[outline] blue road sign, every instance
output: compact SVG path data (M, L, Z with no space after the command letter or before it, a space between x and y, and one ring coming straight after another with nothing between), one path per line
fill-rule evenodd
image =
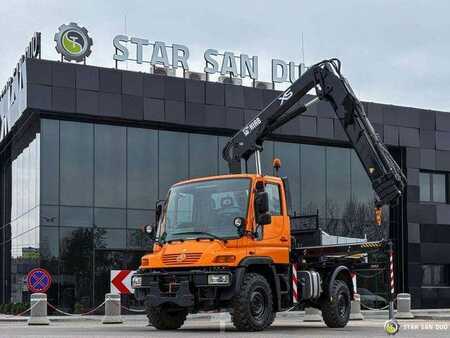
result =
M51 275L50 274L47 270L40 268L35 268L28 273L27 278L27 282L28 290L33 293L44 293L50 288L52 281Z

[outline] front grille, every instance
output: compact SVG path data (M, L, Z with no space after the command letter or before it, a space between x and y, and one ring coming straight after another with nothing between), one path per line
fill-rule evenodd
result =
M176 254L167 254L163 255L162 260L164 264L169 265L195 264L200 258L201 257L201 253L178 253Z

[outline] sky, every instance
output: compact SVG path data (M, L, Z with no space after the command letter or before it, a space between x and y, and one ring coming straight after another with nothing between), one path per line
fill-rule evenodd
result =
M337 57L343 62L342 70L360 100L446 111L450 111L450 65L448 61L450 53L450 1L392 0L291 1L287 0L229 0L225 1L183 0L160 1L145 0L81 0L75 1L33 0L0 0L5 3L0 6L0 70L0 82L3 87L34 32L42 31L42 56L46 59L59 60L53 39L55 33L61 24L75 22L87 28L94 41L93 52L86 63L106 67L114 67L112 38L119 33L155 41L163 41L169 44L178 43L188 46L191 52L189 67L195 71L202 71L204 66L203 53L207 48L259 56L260 80L270 81L270 59L275 58L298 62L302 62L301 37L303 33L305 64L310 65L327 58Z

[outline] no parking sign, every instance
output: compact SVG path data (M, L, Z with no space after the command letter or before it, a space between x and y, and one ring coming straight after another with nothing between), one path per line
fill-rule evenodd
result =
M51 275L47 270L40 268L35 268L28 273L27 278L27 282L28 290L32 293L45 293L50 288L52 281Z

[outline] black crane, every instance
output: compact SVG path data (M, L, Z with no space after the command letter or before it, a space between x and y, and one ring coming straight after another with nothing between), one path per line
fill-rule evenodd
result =
M263 142L272 135L273 131L306 111L307 107L320 100L324 100L330 103L347 136L349 141L359 158L371 182L376 195L376 203L377 207L395 202L402 195L406 185L406 179L400 168L378 136L366 115L363 106L356 96L345 78L341 75L341 62L337 59L330 59L318 63L309 68L304 74L267 106L254 118L228 141L223 150L223 157L228 163L231 174L246 172L246 162L253 153L257 160L257 172L260 171L259 153L263 148ZM315 89L316 96L307 103L302 103L311 89Z

